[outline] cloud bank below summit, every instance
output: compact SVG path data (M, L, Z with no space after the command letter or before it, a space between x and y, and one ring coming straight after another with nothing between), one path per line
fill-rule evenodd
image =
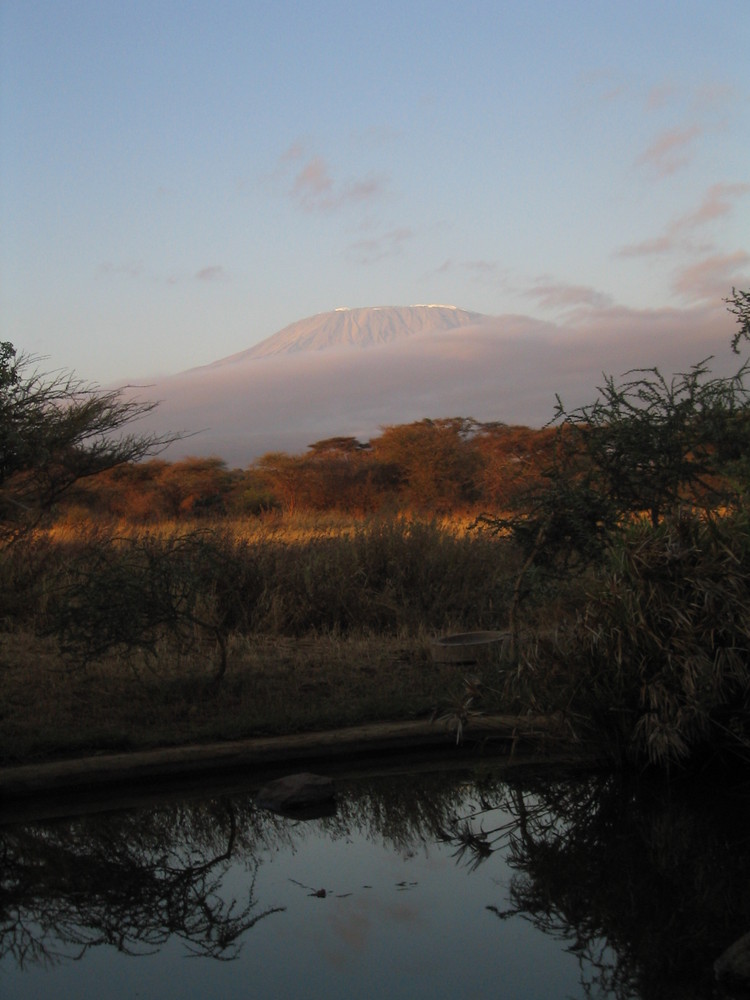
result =
M453 330L415 334L401 341L362 350L345 347L209 365L163 379L143 390L142 395L161 404L138 428L180 432L187 435L164 452L165 458L218 455L233 467L245 466L267 451L303 452L314 441L334 435L353 435L364 441L378 434L381 426L431 418L464 416L540 427L553 417L556 393L568 409L593 400L603 372L617 376L630 369L657 366L668 376L713 355L712 370L725 375L738 369L741 360L729 349L734 320L723 307L646 311L618 308L591 310L562 325L520 316L485 317L481 322Z

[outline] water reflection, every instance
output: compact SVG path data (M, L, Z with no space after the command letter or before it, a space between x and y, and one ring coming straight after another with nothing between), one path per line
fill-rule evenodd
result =
M2 831L2 887L0 891L0 959L11 959L21 967L33 963L51 964L66 959L80 960L89 949L106 943L129 955L157 952L171 937L183 941L187 953L226 960L237 956L240 939L258 921L279 910L271 906L259 911L253 894L258 863L242 846L238 828L238 810L231 800L196 804L16 828ZM233 861L243 860L249 878L243 900L222 894L222 881Z
M340 780L336 814L310 822L295 822L255 808L251 793L163 804L158 807L5 827L0 832L0 960L6 977L24 969L29 984L35 968L86 963L91 953L105 944L116 955L175 955L243 963L243 949L262 934L264 986L272 991L293 962L288 948L304 951L301 932L312 942L308 950L330 964L328 995L345 995L356 986L341 979L343 965L349 967L360 996L380 994L374 948L395 949L394 939L378 943L378 922L402 921L414 951L444 934L429 962L446 963L455 944L457 969L440 966L430 987L424 966L418 981L387 986L391 995L448 995L448 984L467 981L457 963L472 965L478 981L490 982L504 968L504 996L566 995L623 998L716 998L711 964L727 945L750 929L750 853L748 849L750 798L741 790L671 789L628 784L611 775L503 778L490 764L472 773L398 775ZM372 967L366 989L352 954L369 955ZM524 957L512 981L513 954L521 948ZM549 956L552 942L558 958L536 959L530 948ZM278 971L268 952L279 942ZM403 959L405 969L414 967L415 954Z
M609 774L574 782L538 782L531 788L508 787L504 802L513 820L494 830L482 829L481 814L463 818L451 829L457 857L476 865L501 847L514 873L504 900L488 908L501 920L519 916L564 943L565 948L578 956L587 995L656 1000L714 997L718 995L711 963L729 944L750 929L749 799L746 790L710 787L670 788L628 781Z

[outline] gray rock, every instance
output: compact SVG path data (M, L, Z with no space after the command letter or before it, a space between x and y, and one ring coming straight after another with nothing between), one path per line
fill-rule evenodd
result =
M743 985L747 988L750 984L750 933L747 933L728 947L714 963L714 971L717 979Z
M261 788L256 798L256 805L278 812L294 811L332 802L334 795L334 785L331 778L311 773L298 773L275 780Z

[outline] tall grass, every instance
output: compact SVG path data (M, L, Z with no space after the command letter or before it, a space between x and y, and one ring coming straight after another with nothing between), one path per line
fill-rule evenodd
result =
M634 525L614 542L606 563L590 581L588 595L554 633L529 635L514 680L518 694L543 711L562 711L579 738L592 740L620 763L667 768L727 753L750 762L750 517L745 510L731 515L709 518L684 514L667 520L655 528L643 522Z
M0 707L0 760L133 747L350 724L371 720L439 716L463 693L463 671L431 662L428 639L438 631L503 627L516 563L508 543L455 526L398 518L333 524L329 519L290 519L206 527L119 532L114 525L39 534L0 554ZM489 694L482 707L495 711L496 664L488 663L473 670ZM221 684L212 683L222 656Z
M499 627L505 621L511 562L499 544L476 535L456 535L431 522L375 521L360 527L347 537L312 538L302 543L280 545L274 541L248 546L248 553L254 561L256 580L263 580L263 588L254 604L249 623L252 630L299 635L311 630L342 631L361 630L394 634L403 631Z
M271 520L271 524L225 525L178 534L166 529L114 534L57 531L34 539L21 549L6 551L0 565L5 584L3 614L17 622L44 624L52 592L69 601L71 578L87 574L104 547L127 563L135 548L156 563L160 554L171 567L186 549L185 539L192 540L188 570L203 574L193 582L202 588L201 600L213 606L232 631L297 637L310 632L398 634L404 632L503 627L515 564L511 547L503 540L434 522L396 518L334 524L318 519ZM23 602L14 600L13 594L24 592ZM136 560L132 572L140 571Z

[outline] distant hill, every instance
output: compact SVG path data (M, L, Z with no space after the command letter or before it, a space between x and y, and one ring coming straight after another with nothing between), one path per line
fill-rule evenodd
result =
M277 355L324 350L347 346L362 349L391 343L413 335L445 331L477 324L487 318L480 314L460 309L451 305L414 305L401 307L340 308L300 320L290 325L251 348L212 363L208 368Z

